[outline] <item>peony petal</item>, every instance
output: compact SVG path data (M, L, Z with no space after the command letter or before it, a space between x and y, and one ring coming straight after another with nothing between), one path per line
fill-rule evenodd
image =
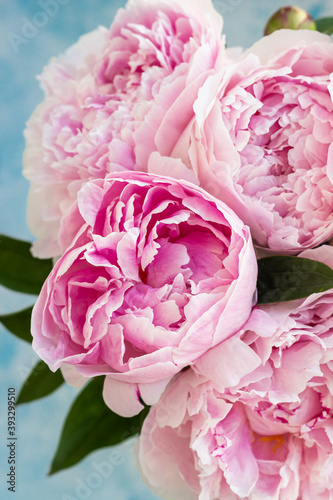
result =
M135 384L131 384L115 380L109 376L106 376L105 379L103 391L103 398L106 404L109 408L120 416L128 418L140 413L143 408L143 406L139 399L139 392L138 388Z

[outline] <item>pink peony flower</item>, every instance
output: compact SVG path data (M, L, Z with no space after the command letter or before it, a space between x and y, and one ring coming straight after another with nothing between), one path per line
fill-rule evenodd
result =
M62 365L74 365L79 373L87 377L105 374L104 399L111 409L125 416L133 415L143 409L139 397L148 404L156 402L172 376L193 362L213 346L236 333L246 322L250 314L256 285L257 265L249 230L227 206L199 188L189 183L143 173L126 172L109 174L106 178L89 182L79 191L77 203L63 221L60 241L64 252L45 283L33 311L32 320L33 349L54 371ZM169 159L170 168L180 161Z
M143 124L135 132L139 165L143 165L149 151L158 150L162 155L178 157L194 172L202 187L228 204L250 227L255 242L259 246L286 253L296 253L329 240L333 234L333 147L333 87L331 75L333 71L333 44L330 38L317 32L280 30L262 39L240 56L205 79L201 88L190 96L186 89L170 107L162 92Z
M60 255L58 238L60 219L69 211L81 186L90 179L102 178L109 172L134 169L135 160L133 132L146 114L150 103L162 85L168 86L172 81L192 69L193 76L215 65L215 60L223 46L221 39L222 19L213 8L210 0L175 1L171 0L131 0L125 9L120 9L110 29L101 28L84 36L63 55L52 60L44 70L40 78L46 98L36 109L29 121L25 132L26 148L24 155L24 174L31 182L28 204L28 223L37 240L33 247L34 255L44 258Z
M157 405L152 408L144 423L138 447L139 465L145 478L157 493L166 499L211 500L245 498L251 500L331 500L333 491L333 291L329 290L294 302L263 306L254 309L243 331L221 343L202 356L189 371L173 381ZM333 267L333 247L324 246L317 249L303 252L302 256L324 262Z
M333 395L326 384L327 380L320 374L313 376L313 385L296 395L297 401L274 403L269 399L268 390L275 375L290 379L291 373L284 374L285 367L272 373L272 368L269 364L265 367L261 366L243 378L237 387L228 388L221 392L212 381L197 374L191 369L179 378L165 393L157 404L152 407L144 422L137 447L138 461L143 477L161 498L173 500L235 500L242 498L253 500L310 500L314 499L329 500L333 492L332 466L333 462ZM227 352L235 359L239 353L227 347ZM306 372L306 366L303 362L302 369ZM247 364L246 358L242 358L243 364ZM299 355L297 362L303 358ZM233 373L238 376L234 368Z

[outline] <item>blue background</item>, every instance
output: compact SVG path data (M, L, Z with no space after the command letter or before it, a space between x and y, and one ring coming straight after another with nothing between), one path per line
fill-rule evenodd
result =
M11 0L0 0L0 70L1 92L0 137L0 232L23 239L32 240L25 221L25 212L28 183L21 175L21 160L24 147L23 132L27 120L35 107L44 98L35 77L52 56L60 54L81 35L101 25L109 26L118 8L125 5L124 1L82 0L49 0L49 14L41 15L43 1ZM17 490L15 495L7 491L6 476L8 470L6 440L6 404L8 387L15 387L17 391L37 360L29 345L15 338L0 326L0 423L1 427L0 456L0 499L28 500L37 498L67 500L151 500L156 498L141 480L135 466L131 440L117 448L118 455L113 459L113 468L104 469L104 477L96 471L105 462L111 463L110 449L101 450L92 454L78 465L48 478L47 474L65 416L77 391L73 388L64 386L54 394L40 401L20 406L17 411ZM280 1L226 0L215 0L215 6L224 16L224 29L229 47L236 45L248 47L261 37L264 24L270 15L278 8L286 4L285 0ZM32 303L32 298L0 288L0 315L22 309ZM333 14L333 9L329 0L318 2L310 0L298 2L316 18ZM35 24L35 29L29 32L25 31L28 22Z

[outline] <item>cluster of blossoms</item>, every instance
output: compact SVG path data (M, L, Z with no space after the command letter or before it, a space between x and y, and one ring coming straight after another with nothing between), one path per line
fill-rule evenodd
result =
M317 293L295 301L256 306L257 252L301 256L333 266L333 248L328 243L333 236L333 48L331 38L314 31L286 31L273 33L247 50L225 48L221 18L209 0L130 0L126 8L119 11L109 30L103 28L84 36L62 56L51 61L40 77L46 96L27 124L24 173L31 183L28 205L28 222L37 239L33 252L39 258L52 257L56 263L39 296L32 317L33 348L53 371L60 367L69 383L79 384L93 376L105 375L103 397L110 409L127 418L140 412L144 403L151 406L137 445L138 462L144 478L161 498L176 500L268 500L330 500L333 496L333 290Z

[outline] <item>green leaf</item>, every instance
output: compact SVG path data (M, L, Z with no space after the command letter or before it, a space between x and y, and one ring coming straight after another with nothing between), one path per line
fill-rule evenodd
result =
M145 408L140 414L130 418L125 418L118 415L111 411L104 403L102 396L104 377L96 377L88 384L78 396L70 410L65 422L59 444L53 460L49 474L52 474L65 468L72 466L77 463L94 450L118 444L132 436L138 434L141 429L143 421L148 412L148 408Z
M32 311L32 307L30 307L21 311L13 313L6 315L0 315L0 322L12 333L21 339L31 343L32 341L32 337L30 331L31 315Z
M258 279L257 283L259 304L288 301L307 297L312 294L325 291L333 287L333 269L323 263L309 259L291 256L274 256L262 258L258 260Z
M31 243L24 241L14 239L0 234L0 284L10 289L25 293L38 295L44 282L52 268L52 259L37 259L30 254Z
M333 34L333 17L325 17L327 18L323 18L315 20L316 26L317 31L330 35Z
M21 389L16 402L17 404L30 402L48 395L55 391L60 386L64 383L64 380L60 370L53 372L50 370L46 363L40 361L32 370Z

